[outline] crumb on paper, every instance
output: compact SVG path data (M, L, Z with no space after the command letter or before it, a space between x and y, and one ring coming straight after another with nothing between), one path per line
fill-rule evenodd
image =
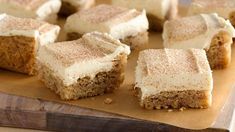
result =
M130 84L130 86L129 90L131 91L135 90L135 84Z
M168 109L168 112L173 112L173 110L172 109Z
M178 110L183 111L187 108L183 107L182 107Z
M139 96L139 92L135 87L133 88L132 89L133 96L138 97Z
M164 106L164 109L168 109L168 106Z
M105 104L110 104L114 101L110 98L106 98L104 101Z
M159 110L161 109L161 106L157 106L156 109Z

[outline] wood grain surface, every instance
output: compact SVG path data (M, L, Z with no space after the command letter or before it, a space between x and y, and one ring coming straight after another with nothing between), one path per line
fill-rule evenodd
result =
M91 131L104 132L116 131L118 132L123 130L128 131L167 131L186 132L188 131L193 132L194 130L180 128L165 124L135 119L122 116L114 114L102 112L94 110L68 105L51 102L38 99L34 99L23 97L0 93L0 126L4 126L24 128L37 129L43 130L64 131ZM223 110L213 126L213 127L199 131L206 132L216 131L221 132L232 131L234 123L232 120L234 116L235 101L235 90L234 88Z

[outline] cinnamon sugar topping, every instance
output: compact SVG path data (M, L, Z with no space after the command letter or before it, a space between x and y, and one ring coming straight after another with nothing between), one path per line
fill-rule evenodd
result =
M140 14L141 13L135 10L130 10L126 8L113 6L112 5L108 5L102 4L103 5L99 5L91 9L85 10L77 13L76 15L83 18L91 23L100 23L108 21L112 19L116 19L120 21L123 20L121 21L129 20L136 16Z
M207 30L207 25L205 20L204 20L203 16L199 15L197 16L187 17L180 19L170 21L166 22L165 28L166 34L168 34L169 41L178 41L187 40L195 37L206 32Z
M193 0L193 3L196 4L197 4L203 7L213 8L215 7L219 7L223 8L222 7L226 8L235 7L235 3L234 0Z
M183 50L169 49L159 49L157 50L151 49L140 52L139 63L145 67L146 67L145 72L146 75L150 75L154 74L156 75L161 74L172 75L182 73L195 73L202 72L210 70L210 68L208 62L202 60L206 60L206 55L204 50L196 49Z
M30 10L34 10L40 7L43 3L48 2L47 0L0 0L0 3L8 3L13 5L22 6L20 7L25 7L25 9Z
M0 32L6 32L14 30L29 30L29 31L33 30L37 30L42 33L47 31L54 27L55 26L42 21L38 21L33 19L27 18L19 18L11 16L5 14L1 14L0 25Z

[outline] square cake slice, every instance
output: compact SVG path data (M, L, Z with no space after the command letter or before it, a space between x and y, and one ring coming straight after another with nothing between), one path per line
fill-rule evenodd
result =
M145 9L147 14L150 25L150 28L154 30L161 30L165 21L166 20L173 19L177 17L178 9L178 0L112 0L112 4L115 5L130 8L134 8L141 11L141 10Z
M0 0L0 13L5 13L14 16L24 18L31 18L46 21L51 23L55 23L57 19L57 13L58 13L61 6L61 0Z
M193 0L190 6L189 5L188 15L195 15L203 13L216 13L220 16L226 19L229 19L233 26L235 26L235 1L233 0Z
M88 33L94 31L98 31L104 33L108 33L113 37L128 45L132 48L138 47L148 43L148 22L145 11L140 12L134 9L130 9L102 4L104 5L99 5L93 8L81 11L70 16L68 18L66 21L65 27L65 31L67 32L68 39L76 39L83 34Z
M130 48L119 41L106 34L95 32L84 34L79 40L62 42L44 46L40 50L38 59L39 65L39 77L46 86L54 91L64 100L71 100L104 94L104 93L111 92L115 89L118 88L123 81L124 77L124 69L127 61L127 57L130 53Z
M175 108L207 108L211 105L212 99L212 94L213 84L212 73L204 50L200 49L148 49L140 52L137 64L136 71L136 80L135 89L139 92L140 104L141 106L147 109Z
M88 9L95 5L95 0L62 0L62 5L60 10L59 15L62 16L66 17L72 14L82 10Z
M52 43L56 40L60 30L60 27L55 25L48 24L48 23L32 19L26 18L19 18L11 16L4 14L0 14L0 68L2 68L22 73L27 73L25 74L33 75L36 73L35 70L35 64L36 60L35 57L37 56L37 52L41 45L45 45L51 43Z
M225 20L224 18L220 17L216 14L202 14L174 20L167 21L164 25L163 35L164 47L167 48L185 49L194 48L202 49L206 50L207 55L210 65L212 69L221 69L225 68L230 64L231 58L231 46L233 42L233 38L235 35L235 31L229 20Z

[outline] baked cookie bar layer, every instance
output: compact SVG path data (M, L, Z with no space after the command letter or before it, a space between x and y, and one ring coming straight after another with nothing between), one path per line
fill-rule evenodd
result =
M231 48L232 42L231 44L232 39L230 35L227 32L221 31L213 37L210 46L210 48L206 51L208 60L211 68L214 69L223 69L227 67L228 67L231 62Z
M162 92L158 94L150 96L140 100L140 103L141 107L148 109L157 109L180 108L208 108L209 105L207 104L210 104L211 92L209 91L200 91L190 90L187 90L183 91L176 91L166 92ZM139 88L136 89L139 91L136 91L140 93L138 93L139 99L141 96L141 92Z
M37 46L36 41L34 38L22 36L0 36L0 67L6 69L13 71L15 71L28 74L31 75L35 74L35 62L36 52L38 48L38 44Z

